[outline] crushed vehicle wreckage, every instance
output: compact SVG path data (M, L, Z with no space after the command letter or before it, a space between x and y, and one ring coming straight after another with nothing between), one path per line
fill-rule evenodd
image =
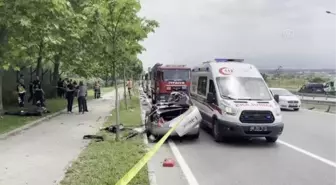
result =
M196 106L194 106L188 95L182 92L172 92L169 97L167 102L160 102L156 104L151 107L150 111L146 112L146 117L145 122L146 132L148 137L153 136L159 137L165 135L175 124L179 124L176 128L171 134L171 136L188 136L194 139L198 139L200 130L199 125L202 120L201 114Z

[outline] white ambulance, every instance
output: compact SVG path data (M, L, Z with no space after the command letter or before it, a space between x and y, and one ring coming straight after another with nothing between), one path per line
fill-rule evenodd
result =
M272 95L262 76L256 67L248 63L244 63L242 59L215 59L212 61L208 61L192 69L191 81L191 97L194 104L198 107L203 119L201 127L209 127L212 131L213 136L216 142L220 142L223 138L232 137L245 137L249 138L256 137L265 137L268 142L274 143L282 133L284 125L282 121L282 117L280 108L277 102L279 99L279 95Z

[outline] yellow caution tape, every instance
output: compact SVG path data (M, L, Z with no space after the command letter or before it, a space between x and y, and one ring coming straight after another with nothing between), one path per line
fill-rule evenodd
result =
M174 131L191 109L189 109L178 121L170 130L156 143L152 149L145 154L132 168L114 185L127 185L147 163L152 157L160 148L165 141L166 141L170 134Z

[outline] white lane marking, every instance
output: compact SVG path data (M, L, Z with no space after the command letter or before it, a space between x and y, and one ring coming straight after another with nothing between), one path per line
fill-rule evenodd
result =
M190 185L199 185L196 179L186 162L173 141L169 140L168 143L174 155L182 170L189 184Z
M299 152L322 162L335 168L336 168L336 163L334 162L319 156L314 154L310 152L295 146L283 141L279 140L277 142L286 146Z

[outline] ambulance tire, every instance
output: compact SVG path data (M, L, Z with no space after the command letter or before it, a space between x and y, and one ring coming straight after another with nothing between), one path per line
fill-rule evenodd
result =
M270 143L275 143L277 141L278 137L265 137L267 142Z
M214 138L215 141L218 142L222 142L223 138L221 134L220 133L218 126L218 122L215 118L213 121L213 123L212 134Z

